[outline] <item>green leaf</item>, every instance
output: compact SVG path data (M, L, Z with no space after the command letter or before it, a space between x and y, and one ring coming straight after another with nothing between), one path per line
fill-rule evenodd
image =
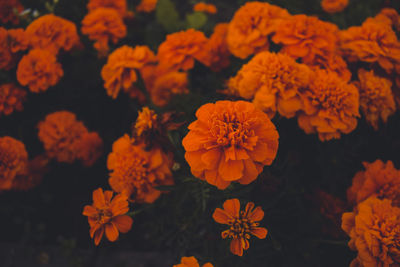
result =
M182 23L180 20L179 15L174 4L171 0L159 0L157 4L156 12L156 16L157 22L163 26L168 32L173 32L178 31L181 27Z
M206 24L208 17L202 12L194 12L194 13L186 15L187 27L187 28L200 29Z

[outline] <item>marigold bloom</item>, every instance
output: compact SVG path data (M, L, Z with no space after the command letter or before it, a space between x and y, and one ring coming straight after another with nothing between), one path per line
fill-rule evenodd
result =
M270 34L276 31L278 25L281 20L289 17L290 15L285 9L263 2L253 1L255 2L248 2L237 10L233 18L229 24L227 39L229 49L234 56L244 59L250 55L258 53L258 52L268 50L269 46L268 38Z
M158 58L161 69L168 71L184 70L188 70L194 67L194 59L197 59L199 55L202 51L207 42L207 39L203 33L199 31L192 29L175 33L167 35L166 40L159 46L158 51Z
M26 91L16 86L15 84L11 83L6 83L8 84L4 84L0 85L0 117L3 113L5 115L9 115L14 112L14 110L18 111L22 111L23 109L23 102L25 102L26 98Z
M89 11L89 13L99 8L108 8L113 9L117 11L121 17L125 16L127 12L127 4L126 0L89 0L89 3L87 4L87 8Z
M272 118L275 114L277 110L282 116L290 118L294 116L303 106L301 97L299 95L299 89L308 87L313 73L306 65L297 63L294 59L285 54L265 52L261 52L252 58L248 63L244 65L234 78L230 85L230 90L234 91L240 96L246 99L252 99L254 104L259 108L265 112Z
M94 46L97 51L98 51L100 56L104 56L108 53L109 49L108 43L110 41L115 44L119 41L118 40L125 37L127 33L126 25L124 24L123 20L116 10L109 8L98 8L86 15L82 21L82 26L81 30L83 34L88 35L89 39L95 41Z
M193 175L221 189L228 187L231 182L236 181L242 184L248 184L255 180L265 165L270 165L275 158L278 147L278 140L279 136L273 124L265 113L258 109L251 103L243 101L218 101L214 104L210 103L201 106L196 113L197 120L193 122L189 125L189 132L182 141L182 143L186 151L185 158L190 166Z
M217 223L230 225L228 230L223 231L221 235L223 239L228 238L232 239L230 246L231 252L236 255L241 256L243 255L243 250L247 250L249 247L249 240L252 234L253 235L260 239L265 239L268 232L266 228L260 227L258 222L262 220L264 216L264 212L261 207L257 207L254 209L255 206L253 202L248 202L244 211L240 210L240 203L238 199L227 199L223 205L223 209L216 208L212 216Z
M27 50L29 46L30 39L27 34L22 28L17 28L19 29L12 29L8 30L9 44L10 49L12 53L15 53L21 51Z
M123 194L118 194L113 199L113 192L109 190L103 192L102 188L93 191L93 205L86 205L83 210L83 215L88 217L88 222L90 226L90 235L94 240L96 247L100 242L104 233L109 241L113 242L117 240L119 236L119 232L126 233L131 229L133 221L131 217L125 214L129 211L129 203L127 200L127 196Z
M77 31L76 25L72 22L52 14L48 14L40 17L33 21L26 29L26 33L29 37L30 45L33 48L47 50L53 53L57 53L61 49L66 51L70 51L74 47L79 44L79 37Z
M142 111L138 111L138 116L137 118L134 126L136 135L139 137L143 135L145 133L152 130L153 129L158 127L157 115L154 110L152 110L147 107L143 107Z
M175 72L170 72L160 76L156 78L154 82L154 86L150 90L150 95L152 100L155 105L160 106L164 106L168 104L173 95L181 94L185 94L189 93L188 88L187 90L188 84L187 72L183 72L173 71Z
M27 167L26 172L17 175L13 181L11 189L17 191L28 191L40 184L44 175L48 170L47 166L49 161L48 157L40 155L29 161Z
M50 87L56 85L61 78L64 74L61 64L58 63L56 56L52 53L46 50L35 49L32 50L20 60L17 69L17 79L20 84L24 86L28 86L31 92L37 93L46 91Z
M324 11L328 13L335 13L343 11L348 5L349 0L322 0L321 2L321 6Z
M275 34L272 38L273 41L278 44L282 44L281 52L286 53L295 58L301 58L310 63L316 55L329 55L335 53L338 47L339 38L338 37L339 30L337 26L333 24L319 20L318 18L301 14L302 15L296 15L282 21L279 25Z
M375 130L378 130L379 120L381 119L385 124L389 116L395 113L396 109L396 106L393 94L391 89L392 85L391 81L385 78L374 75L374 71L367 71L363 69L359 69L358 74L359 82L355 83L359 89L360 97L360 106L362 111L366 117L369 124L372 125Z
M140 69L147 64L156 62L157 60L153 52L146 46L137 46L134 48L125 45L117 49L109 55L107 63L102 69L101 74L104 81L104 86L106 89L108 95L115 99L118 95L121 87L126 91L128 91L137 79L136 71Z
M156 147L146 150L144 143L137 144L127 135L125 135L114 142L112 152L108 155L107 166L110 171L109 183L112 189L118 193L124 193L132 200L140 202L152 203L160 196L161 192L153 187L157 186L173 184L172 176L171 172L172 162L170 155L165 154L160 148Z
M0 0L0 23L5 24L9 22L13 23L14 25L19 23L19 21L18 16L14 15L14 10L18 11L19 12L23 11L24 7L22 5L19 1L20 0Z
M17 175L23 174L26 172L28 160L28 155L24 144L18 140L8 136L0 137L0 190L7 190L11 189L13 181Z
M199 2L193 6L193 11L198 12L202 12L211 14L215 14L217 13L217 9L215 5L211 4L208 4L204 2Z
M182 257L181 262L180 264L173 265L173 267L200 267L200 266L196 258L192 256L190 257ZM214 266L210 263L206 263L201 267L212 267Z
M76 148L77 154L77 158L81 161L83 165L89 167L93 165L102 154L103 152L103 141L97 132L91 132L89 133L85 133L77 140L75 150Z
M137 11L140 12L146 12L148 13L154 11L156 8L158 0L141 0L141 1L137 7L136 8Z
M381 200L374 197L371 197L358 205L353 212L344 213L342 217L342 229L349 235L351 239L348 244L351 249L358 252L357 258L353 260L350 266L377 267L385 267L398 266L400 263L399 254L400 256L400 208L392 206L390 200L386 199Z
M298 125L308 134L313 133L317 133L321 141L326 141L335 138L340 138L341 133L349 133L355 129L357 124L357 117L359 117L359 94L357 88L352 84L350 84L340 78L336 73L325 70L315 70L315 77L306 89L301 91L301 95L303 100L304 106L303 112L298 117Z

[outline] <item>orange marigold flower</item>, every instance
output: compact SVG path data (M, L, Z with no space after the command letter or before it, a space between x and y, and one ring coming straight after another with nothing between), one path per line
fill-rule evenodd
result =
M27 166L28 162L28 155L24 144L18 140L8 136L0 137L0 190L7 190L11 189L13 181L17 175L26 173Z
M20 84L24 86L28 86L31 92L37 93L46 91L50 87L56 85L60 79L64 74L61 64L58 63L56 56L52 53L46 50L37 49L33 49L26 55L21 59L18 65L17 70L17 79Z
M290 15L287 10L264 2L253 1L255 2L248 2L237 10L233 18L229 24L229 27L227 37L228 46L231 53L237 57L244 59L248 57L249 55L264 51L269 49L269 43L268 39L269 35L277 30L277 26L281 20L289 17Z
M23 109L23 102L25 102L26 98L26 91L16 86L15 84L11 83L6 83L8 84L4 84L0 85L0 115L4 114L5 115L10 115L14 110L18 111L22 111Z
M243 101L218 101L214 104L210 103L201 106L196 113L197 120L193 122L189 125L189 132L182 141L182 143L186 151L185 158L190 166L193 175L214 185L220 189L224 189L229 186L231 182L236 181L242 184L248 184L255 180L265 165L270 165L275 158L277 152L279 135L275 127L266 114L257 108L251 103Z
M326 141L335 138L340 138L341 133L349 133L355 129L357 125L357 117L359 117L359 94L357 88L352 84L350 84L340 78L336 73L325 70L315 70L315 77L307 88L301 91L301 95L303 100L304 106L303 112L298 117L298 124L307 134L314 133L318 133L320 141Z
M302 15L296 15L282 21L279 25L275 34L272 39L275 43L283 45L281 51L295 58L300 58L311 63L316 55L329 55L335 53L338 47L339 38L338 37L339 30L337 26L331 23L322 21L315 17L305 15L301 14Z
M246 64L240 70L230 83L230 90L234 91L240 96L246 99L252 99L254 104L259 108L265 112L272 118L275 114L277 110L281 115L289 118L294 116L303 106L301 97L299 95L299 89L308 87L313 73L306 65L297 63L294 59L285 54L265 52L261 52L255 56Z
M89 3L87 4L87 8L89 11L89 13L99 8L108 8L113 9L117 11L121 17L124 17L127 13L127 4L126 0L89 0Z
M359 81L354 84L359 88L360 98L360 106L362 111L366 117L369 124L372 125L375 130L378 130L379 121L381 118L383 122L386 123L389 116L395 113L396 109L396 106L393 94L391 89L392 85L391 81L385 78L374 75L374 71L367 71L361 68L358 72Z
M129 203L127 200L127 196L123 194L118 194L113 199L113 192L109 190L103 192L102 188L93 191L93 205L86 205L83 210L83 215L88 217L88 222L90 226L90 235L94 240L96 247L100 242L104 233L109 241L113 242L117 240L119 236L119 232L126 233L131 229L133 221L131 217L125 214L129 211Z
M103 152L103 141L97 132L90 132L86 133L85 133L77 140L75 149L77 150L77 158L81 161L83 165L89 167L93 165L102 154Z
M22 12L24 8L21 3L17 0L0 0L0 21L3 25L9 22L13 23L14 25L19 23L19 21L18 16L15 15L14 10L18 12Z
M255 206L253 202L248 202L244 211L240 210L240 203L238 199L227 199L223 205L223 209L216 208L212 216L217 223L229 225L229 229L222 232L221 236L224 240L226 238L231 238L230 249L232 253L239 256L243 256L243 250L247 250L249 247L249 240L252 234L260 239L265 239L268 232L266 228L260 227L258 222L262 220L264 216L264 212L261 207L257 207L254 209Z
M321 2L321 6L324 11L328 13L335 13L343 11L348 5L349 0L322 0Z
M217 13L217 9L215 5L211 4L208 4L204 2L199 2L193 6L193 11L198 12L203 12L211 14L215 14Z
M400 16L398 12L395 9L391 8L383 8L373 19L387 24L391 26L397 30L398 31L400 31Z
M125 37L127 33L126 25L124 24L123 20L116 10L109 8L98 8L86 15L82 21L82 26L81 30L83 34L88 35L89 39L95 41L94 47L98 51L100 56L104 56L108 53L109 49L108 43L110 41L115 44L119 41L118 40Z
M101 74L104 81L104 86L106 89L108 95L115 99L118 95L121 87L126 91L129 91L133 84L137 79L136 71L139 70L147 64L156 62L157 60L153 52L146 46L137 46L134 48L125 45L117 49L109 55L107 63L102 69Z
M139 137L143 135L145 133L154 129L158 127L157 115L154 110L152 110L147 107L143 107L142 111L138 111L138 116L137 118L134 126L136 135Z
M354 205L363 201L371 196L375 196L379 198L386 198L392 200L394 205L400 206L400 171L395 168L391 160L385 163L378 159L374 163L363 162L366 171L360 171L354 176L352 185L347 192L347 197L349 202Z
M154 82L154 86L150 90L150 95L152 100L155 105L160 106L164 106L168 104L173 95L181 94L185 94L189 93L188 88L187 90L188 84L187 72L183 72L173 71L175 72L170 72L160 76L156 78Z
M140 12L146 12L148 13L154 11L156 8L158 0L141 0L141 1L137 7L136 8L137 11Z
M76 25L72 22L63 18L56 16L52 14L48 14L40 17L33 21L26 29L26 33L29 37L30 44L32 48L36 48L40 49L47 50L53 53L57 53L61 49L69 51L80 43L79 37L77 31Z
M48 166L49 159L45 156L40 155L36 157L28 162L28 166L26 172L21 174L17 175L13 181L12 186L12 190L21 191L28 191L40 184L44 175L48 170L47 166Z
M173 267L200 267L200 266L197 260L194 256L190 256L192 257L182 257L181 262L180 264L173 265ZM210 263L206 263L201 267L212 267L214 266Z
M194 67L194 59L198 59L198 57L204 48L207 42L207 39L203 33L199 31L192 29L175 33L167 35L166 40L159 46L158 51L158 57L161 70L173 71L181 69L184 70L188 70Z
M6 29L2 27L0 27L0 69L3 69L8 70L13 67L13 55L10 48L9 41L9 35Z
M374 197L371 197L357 205L353 212L344 213L342 217L342 229L349 235L351 239L348 244L351 249L358 252L356 259L354 259L350 266L377 267L385 267L398 266L400 263L399 254L400 256L400 208L391 205L391 200L385 199L381 200Z
M9 40L9 46L12 53L17 53L15 52L23 51L28 49L30 40L26 32L21 28L17 28L19 29L12 29L8 30Z
M113 143L113 151L108 155L107 168L111 171L109 181L110 186L116 193L124 193L128 195L132 201L151 203L155 201L160 196L161 192L153 187L157 186L173 184L171 169L172 165L171 155L165 154L160 148L156 147L146 150L144 143L136 144L128 135L124 135Z

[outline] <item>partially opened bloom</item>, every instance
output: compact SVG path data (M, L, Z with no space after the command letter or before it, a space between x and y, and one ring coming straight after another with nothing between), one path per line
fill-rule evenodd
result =
M180 264L173 265L173 267L200 267L200 266L196 258L192 256L190 257L182 257L181 262ZM214 266L210 263L206 263L201 267L212 267Z
M322 0L321 2L321 6L324 11L328 13L335 13L343 11L348 5L349 0Z
M88 132L86 133L85 133L78 139L76 143L75 148L77 152L77 158L81 161L84 166L88 166L89 167L93 165L103 153L103 141L97 132Z
M10 22L14 24L19 24L19 19L18 17L14 12L15 9L18 13L19 12L23 11L24 7L22 5L19 0L0 0L0 22L3 24Z
M140 12L144 12L149 13L155 10L157 5L158 0L141 0L141 1L137 7L136 8L137 11Z
M287 10L264 2L253 1L255 2L248 2L237 10L233 18L229 24L229 27L227 37L228 46L231 53L237 57L244 59L251 55L259 52L268 50L269 46L268 36L277 30L277 26L281 20L289 17L290 15Z
M119 236L119 232L126 233L131 229L133 221L131 217L125 214L129 211L129 203L127 200L127 196L123 194L119 194L113 197L113 192L109 190L103 192L102 188L93 191L93 205L86 205L83 210L83 215L88 217L88 221L90 226L90 236L94 239L95 245L99 245L104 233L109 241L113 242L117 240Z
M198 2L200 3L196 3L193 7L193 11L198 12L202 12L211 14L215 14L217 13L217 9L215 5L211 4L208 4L204 2Z
M61 64L58 63L56 56L52 53L46 50L38 49L33 49L26 55L21 59L18 65L17 70L17 79L20 84L24 86L28 86L31 92L37 93L46 91L50 87L56 85L61 78L64 74Z
M239 256L243 256L243 250L247 250L249 247L249 240L252 234L253 235L260 239L265 239L268 232L266 228L259 227L259 222L264 218L264 212L261 207L254 208L255 206L253 202L248 202L244 210L240 210L240 203L238 199L227 199L223 205L223 209L216 208L212 216L217 223L229 225L229 229L222 232L222 238L231 238L230 249L232 253Z
M353 85L340 78L335 72L324 70L316 70L314 76L308 88L301 91L304 106L303 111L298 117L298 124L307 134L314 133L318 133L320 141L326 141L335 138L340 138L342 133L347 134L354 130L357 125L357 117L359 117L359 94L357 88Z
M121 17L125 16L127 12L127 1L125 0L90 0L88 4L87 3L87 8L89 11L89 13L99 8L110 8L116 10Z
M140 137L147 133L147 132L156 130L159 127L158 122L158 117L154 110L152 110L147 107L143 107L142 111L139 111L138 114L134 127L135 131L137 137Z
M160 106L164 106L168 104L171 98L175 95L181 94L185 94L189 93L188 88L187 90L188 84L188 78L186 72L173 71L159 76L155 79L153 87L149 91L152 100L155 105Z
M385 199L381 200L375 197L371 197L366 200L358 204L355 208L353 212L347 212L342 215L342 229L349 235L351 239L348 244L351 249L358 252L357 256L353 261L350 266L359 267L392 267L399 266L400 262L400 208L391 205L391 200Z
M278 140L279 136L273 124L265 113L258 109L251 103L243 101L218 101L215 103L209 103L202 106L196 111L197 120L193 122L189 125L189 132L182 141L182 143L186 151L185 158L190 166L193 175L221 189L225 189L234 181L244 184L248 184L255 180L265 165L270 165L275 158L278 147Z
M382 120L385 124L389 116L395 113L396 109L396 106L393 94L391 89L392 85L391 81L385 78L375 75L374 71L368 71L361 68L358 72L359 81L355 83L359 89L360 97L360 105L361 109L365 116L369 124L372 125L375 130L378 130L379 121Z
M15 84L11 83L6 83L8 84L4 84L0 85L0 116L3 115L9 115L15 111L22 111L23 109L23 102L25 102L26 98L26 91L16 86Z

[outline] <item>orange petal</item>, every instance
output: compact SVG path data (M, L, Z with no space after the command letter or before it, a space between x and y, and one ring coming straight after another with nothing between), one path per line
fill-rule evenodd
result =
M248 184L252 182L257 178L259 173L253 161L249 159L244 161L244 166L243 177L237 181L241 184Z
M230 200L226 200L223 205L224 210L231 216L234 217L238 217L239 215L240 207L240 203L238 199L228 199Z
M248 215L248 219L252 220L253 221L258 221L262 220L264 216L264 212L261 207L257 207Z
M87 204L84 208L83 212L81 213L85 216L94 216L98 214L97 210L92 206L88 205Z
M228 224L228 221L233 218L228 214L228 213L223 210L219 208L216 208L212 216L214 220L218 223L223 224Z
M252 234L260 239L265 239L267 235L268 231L266 228L258 227L256 228L251 229L251 232Z
M95 233L94 231L94 241L96 246L99 245L100 242L104 233L104 227L99 228Z
M131 217L127 215L121 215L123 216L118 216L114 218L113 217L113 222L117 228L121 233L126 233L131 229L133 221Z
M218 165L221 157L221 152L217 147L216 149L212 149L206 152L201 156L201 160L205 163L207 169L213 169L217 168Z
M240 240L238 239L233 239L230 244L230 249L232 253L236 255L241 256L243 255L243 248Z
M117 240L119 235L119 233L117 227L112 222L107 224L106 223L105 229L106 237L107 237L109 241L113 242Z
M227 181L233 181L237 180L241 178L243 174L242 174L244 167L243 161L241 160L234 161L232 160L224 161L222 158L219 165L218 171L222 179L226 180Z

